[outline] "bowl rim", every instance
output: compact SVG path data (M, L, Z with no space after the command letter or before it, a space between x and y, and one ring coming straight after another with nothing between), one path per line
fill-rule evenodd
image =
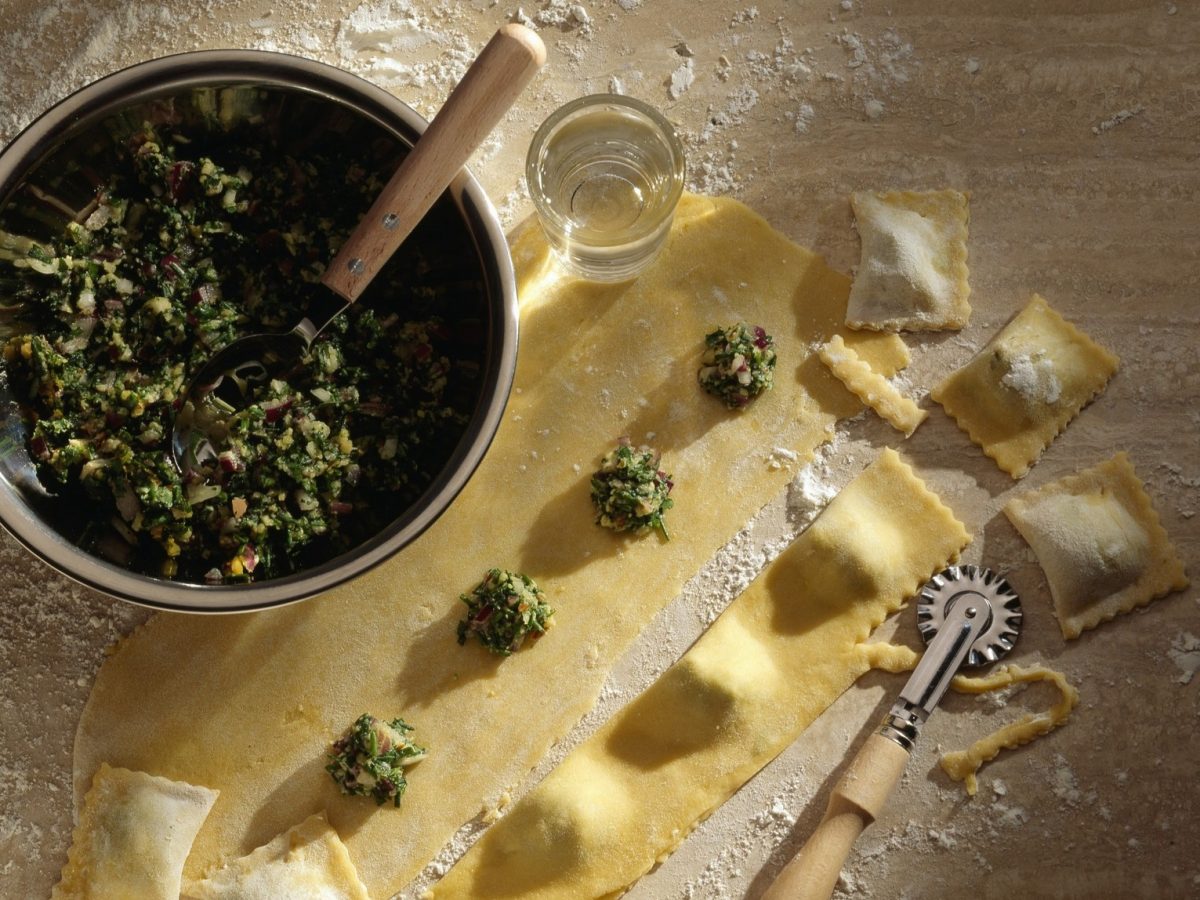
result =
M464 167L448 189L475 244L489 293L490 334L477 404L455 450L434 480L403 516L360 545L316 567L276 579L240 585L204 585L137 574L89 554L41 522L7 478L0 474L0 524L33 554L70 579L118 599L161 610L203 613L246 612L294 603L319 595L372 569L419 537L449 506L479 466L499 426L515 373L518 323L516 280L506 238L494 207L477 179ZM340 68L306 58L270 50L193 50L136 63L81 87L38 116L0 151L0 209L5 205L24 177L61 143L127 106L191 88L244 84L298 91L333 101L367 118L409 146L429 125L415 110L380 87Z

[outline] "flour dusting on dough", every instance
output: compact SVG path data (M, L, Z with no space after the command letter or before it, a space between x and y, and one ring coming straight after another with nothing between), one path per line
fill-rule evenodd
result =
M1057 376L1053 361L1040 351L1030 354L1018 354L1010 360L1009 370L1001 377L1002 384L1018 392L1024 398L1034 403L1049 404L1057 403L1061 396L1062 386Z

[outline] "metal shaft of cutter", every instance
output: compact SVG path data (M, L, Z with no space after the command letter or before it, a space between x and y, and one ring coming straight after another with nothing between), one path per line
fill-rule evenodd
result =
M910 752L924 723L938 704L976 639L987 629L992 617L990 604L986 598L974 592L967 592L957 597L945 621L921 658L901 693L880 728L880 733Z

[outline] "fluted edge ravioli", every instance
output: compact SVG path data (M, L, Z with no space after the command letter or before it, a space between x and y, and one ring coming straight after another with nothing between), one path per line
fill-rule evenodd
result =
M969 209L967 193L950 190L928 191L855 192L850 198L862 244L861 258L848 303L846 324L854 329L922 331L960 329L966 325L970 315L967 252Z
M1119 358L1095 342L1051 308L1043 298L1034 293L1026 306L970 361L931 390L931 396L1003 471L1017 479L1025 475L1041 454L1074 417L1101 392L1118 367Z
M54 888L51 900L72 900L76 898L137 898L141 900L178 900L184 863L198 832L218 796L218 791L103 763L98 769L84 801L60 882Z
M1087 630L1190 584L1183 565L1126 453L1122 452L1103 463L1018 496L1006 504L1003 511L1032 548L1048 579L1057 619L1065 639L1074 639Z

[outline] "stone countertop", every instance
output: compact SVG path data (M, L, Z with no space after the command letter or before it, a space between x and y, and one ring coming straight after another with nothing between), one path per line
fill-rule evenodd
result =
M1014 661L1041 660L1067 673L1082 701L1066 727L985 767L974 800L941 773L935 757L1052 700L1051 691L1036 687L1000 700L950 696L932 719L886 815L859 841L838 890L847 897L1178 897L1200 895L1198 791L1193 748L1200 703L1197 593L1193 587L1064 644L1053 619L1042 571L998 509L1013 494L1128 450L1192 576L1200 553L1200 196L1200 9L1185 0L976 0L970 3L768 0L756 4L670 0L504 3L200 0L129 4L115 0L1 0L0 144L64 93L124 65L170 52L229 46L275 49L317 58L359 72L430 116L491 31L510 17L535 25L550 48L550 65L471 164L509 226L531 211L520 173L531 132L553 108L580 94L619 89L663 109L686 139L692 190L738 196L790 237L850 272L859 254L847 198L853 189L956 187L971 192L970 264L974 315L962 334L907 336L915 360L905 378L919 396L973 353L1035 291L1123 359L1120 373L1016 488L938 409L901 449L977 536L965 559L1006 570L1025 602L1026 623ZM63 862L70 835L70 767L73 730L106 647L148 614L75 586L2 536L0 564L7 585L0 631L0 896L46 897ZM842 761L870 732L902 685L900 676L869 675L631 891L630 897L756 897L815 826ZM637 693L664 664L661 646L685 646L749 561L787 529L806 493L798 482L653 622L613 675L600 715ZM869 416L851 423L809 477L843 485L873 448L897 438ZM912 641L911 609L887 626Z

